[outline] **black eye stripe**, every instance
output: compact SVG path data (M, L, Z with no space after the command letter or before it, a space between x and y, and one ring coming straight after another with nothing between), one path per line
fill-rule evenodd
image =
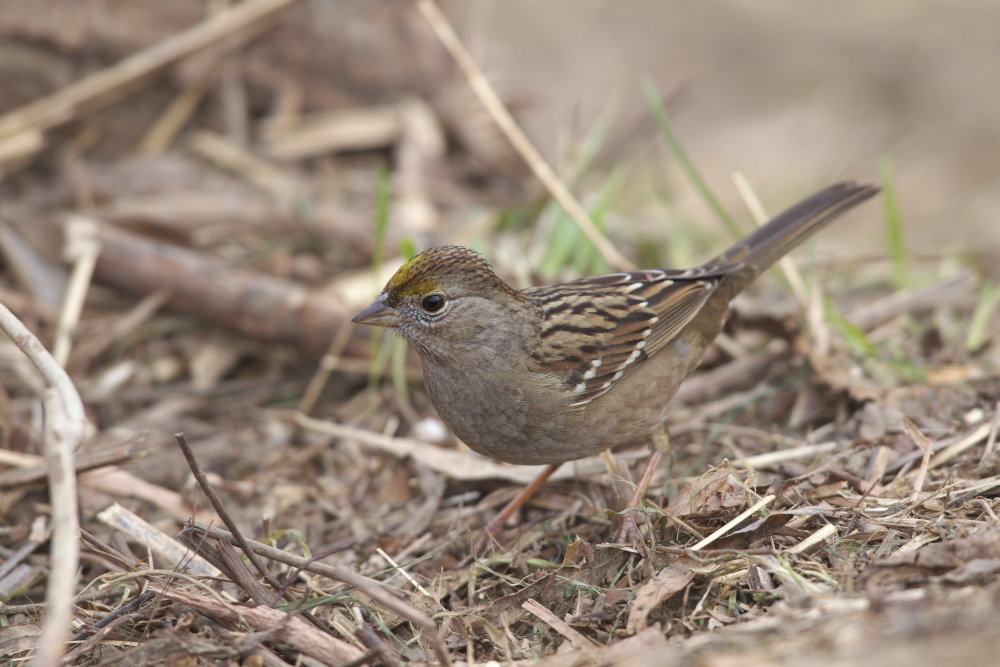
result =
M445 304L445 299L443 295L439 294L432 294L423 298L421 304L424 310L431 313L439 311Z

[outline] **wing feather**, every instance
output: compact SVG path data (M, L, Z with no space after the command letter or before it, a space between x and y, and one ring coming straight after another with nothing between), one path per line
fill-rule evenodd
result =
M524 293L541 306L545 325L540 333L542 344L532 353L540 371L562 373L567 388L574 396L573 405L582 405L607 392L611 386L668 343L689 323L704 305L723 277L737 267L725 265L694 271L643 271L604 275L564 284L529 289Z

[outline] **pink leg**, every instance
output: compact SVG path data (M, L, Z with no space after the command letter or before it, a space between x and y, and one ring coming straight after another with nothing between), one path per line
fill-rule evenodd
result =
M669 433L664 425L652 435L652 451L635 490L627 504L626 508L638 508L649 487L656 469L662 461L664 454L669 451L670 443ZM638 537L638 530L636 522L637 517L642 517L642 510L629 510L622 517L622 523L619 530L614 534L613 543L630 543Z
M656 469L662 460L663 453L655 448L651 453L635 490L628 502L626 508L638 508L651 482ZM615 544L630 543L639 536L635 518L643 516L641 511L631 509L622 515L622 524L612 540Z
M480 555L484 554L493 541L502 535L504 525L517 510L526 503L561 465L557 463L548 465L533 481L518 493L486 526L483 533L474 547L475 554Z

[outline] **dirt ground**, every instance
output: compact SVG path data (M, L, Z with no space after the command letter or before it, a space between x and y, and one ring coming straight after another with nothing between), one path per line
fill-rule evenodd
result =
M693 266L728 246L727 214L748 231L754 195L771 214L840 178L880 184L885 193L847 215L736 300L726 331L671 403L671 450L641 504L640 540L608 543L649 451L642 446L565 464L483 553L472 549L486 522L539 471L480 458L447 431L422 390L420 362L403 341L350 324L407 254L433 245L456 242L482 250L503 277L518 288L613 270L623 261L594 247L541 185L446 46L446 26L419 0L176 0L0 0L0 300L58 360L50 367L3 316L0 326L16 343L0 344L0 658L56 665L637 665L991 665L999 651L1000 549L1000 340L997 57L1000 6L990 2L612 2L512 0L445 4L445 14L499 96L623 260L645 267ZM647 75L708 194L699 188L654 118L640 84Z

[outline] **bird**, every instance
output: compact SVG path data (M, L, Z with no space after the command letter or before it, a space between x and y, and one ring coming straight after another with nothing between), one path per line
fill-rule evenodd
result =
M410 259L390 278L379 298L353 318L352 322L393 329L408 340L422 361L425 392L447 427L476 453L508 463L549 466L521 495L534 492L560 464L633 442L652 443L653 453L629 506L635 507L670 441L665 421L669 403L683 380L698 367L707 348L722 330L733 298L772 264L837 217L878 193L876 186L846 182L829 186L786 210L707 263L694 268L627 271L519 290L502 281L484 257L470 248L452 245L429 248ZM488 524L484 538L497 533L515 509L508 507Z

